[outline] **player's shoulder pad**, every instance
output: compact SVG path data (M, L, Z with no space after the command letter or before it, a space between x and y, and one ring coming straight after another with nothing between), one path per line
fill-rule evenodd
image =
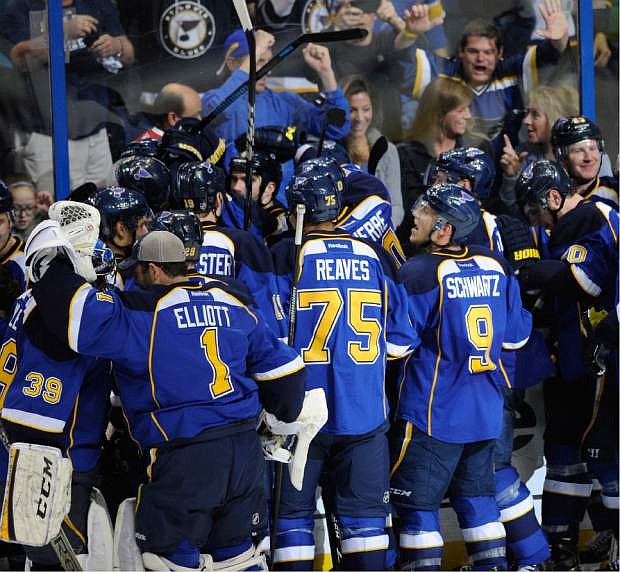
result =
M599 178L599 187L606 187L614 190L618 193L619 187L618 179L615 177L604 176Z
M482 256L490 258L494 260L500 264L505 275L510 275L514 274L514 272L508 261L505 257L494 251L492 251L487 247L480 245L474 245L468 248L468 252L469 256Z
M237 279L229 278L221 278L220 277L208 281L203 284L203 289L207 291L211 289L219 289L236 298L246 306L256 306L255 302L251 293L247 286Z
M432 290L438 286L437 273L437 268L443 259L428 253L423 253L415 255L407 260L403 266L397 271L398 281L404 283L409 294L421 294Z
M141 311L154 311L161 297L165 296L171 288L167 286L159 285L155 285L146 290L140 289L125 291L115 289L115 292L123 306L130 310Z
M289 237L281 240L274 244L271 249L271 253L274 264L276 274L287 274L292 272L294 267L295 249L294 239Z
M28 319L23 323L25 333L32 344L53 360L62 362L72 360L80 356L69 347L67 340L61 340L54 335L46 326L44 322L39 308L35 306L29 314Z
M561 218L552 230L549 242L550 249L568 245L581 239L584 237L597 231L605 224L607 224L605 216L597 206L596 201L583 201Z
M389 192L381 180L374 176L364 172L352 165L343 165L342 169L345 175L345 182L341 197L342 206L356 205L369 196L375 195L386 201L390 202L390 197Z

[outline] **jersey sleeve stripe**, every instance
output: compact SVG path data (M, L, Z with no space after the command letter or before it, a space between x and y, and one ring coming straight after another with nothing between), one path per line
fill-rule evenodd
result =
M538 84L538 76L536 62L537 50L537 46L532 46L527 51L523 61L522 73L524 94L528 92Z
M395 344L388 341L386 342L387 351L390 357L397 358L401 358L407 355L412 352L412 348L408 345L404 346Z
M65 421L21 410L9 408L2 408L2 418L10 422L47 432L59 433L63 431L65 426Z
M514 342L506 342L506 341L502 343L502 348L506 350L515 350L519 349L524 346L527 342L529 338L529 336L526 337L526 338L520 341Z
M75 351L78 352L78 341L82 315L87 297L92 288L88 283L84 283L74 294L69 305L68 341L69 346Z
M257 372L253 374L253 378L257 381L268 381L280 378L294 373L304 368L304 362L299 355L295 359L269 371L263 372Z
M600 286L599 286L588 277L584 270L575 264L571 264L570 268L573 275L575 279L581 288L588 294L595 297L599 296L602 290Z
M426 86L431 82L431 68L429 59L422 49L416 49L416 75L414 85L412 91L412 97L415 99L419 99Z

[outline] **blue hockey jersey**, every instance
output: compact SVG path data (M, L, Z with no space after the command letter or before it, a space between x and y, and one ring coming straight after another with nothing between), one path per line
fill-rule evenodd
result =
M22 291L24 291L26 287L26 278L25 263L24 244L22 240L16 238L16 242L9 249L0 259L0 264L4 265L9 271L13 277L19 284Z
M552 231L548 246L551 258L562 259L569 263L571 272L583 294L578 300L569 292L555 292L554 304L556 320L553 325L553 333L558 343L558 364L562 379L569 380L579 378L587 373L582 359L581 313L594 298L598 307L610 310L615 309L616 283L618 272L618 212L603 202L588 200L580 203L573 209L560 218Z
M341 196L342 209L337 222L337 226L357 238L364 239L384 248L392 257L397 267L404 264L405 256L400 243L396 235L392 220L392 208L389 192L382 182L376 177L364 172L355 165L348 164L341 166L344 176L344 184Z
M583 194L584 198L594 201L599 201L617 210L619 205L618 194L618 180L612 177L597 177L597 178Z
M384 386L386 359L403 357L412 351L419 341L408 317L404 289L395 282L391 263L382 249L356 239L340 230L308 233L299 254L299 276L296 300L296 322L294 346L301 354L308 370L308 388L322 387L326 393L330 419L321 431L328 433L358 435L375 429L387 420L388 408ZM294 244L284 239L273 248L280 294L288 313L294 260Z
M29 289L18 298L4 338L0 358L0 404L2 408L1 416L3 420L26 428L51 434L63 434L67 456L72 460L74 471L88 471L95 467L99 458L106 425L111 385L110 364L107 360L79 355L53 336L44 325L32 294Z
M48 327L78 353L113 359L120 396L132 435L142 448L154 447L171 440L194 437L206 430L215 428L232 433L241 430L259 414L260 404L285 422L297 418L303 400L305 373L303 363L295 351L278 341L274 334L247 308L251 300L247 292L238 291L218 280L203 284L186 282L169 286L157 286L142 292L100 293L60 262L54 262L41 281L33 285L33 292Z
M485 247L471 246L457 252L444 250L412 257L398 273L408 292L410 319L420 330L421 345L416 353L407 360L399 390L399 399L396 417L407 420L429 435L446 442L464 443L497 438L501 432L503 399L501 386L507 383L501 359L501 349L515 350L526 344L532 327L531 315L521 305L519 286L507 263Z
M273 262L268 249L264 244L248 232L215 225L211 223L203 223L203 242L199 252L199 259L196 265L196 273L210 276L237 279L247 287L270 328L280 338L286 338L286 323L278 296Z

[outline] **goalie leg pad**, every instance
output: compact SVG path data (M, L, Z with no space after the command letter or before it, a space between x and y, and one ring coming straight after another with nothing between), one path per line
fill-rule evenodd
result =
M58 448L25 443L13 443L9 452L9 466L1 515L0 540L38 547L48 544L59 532L64 518L69 512L71 501L71 477L72 469L71 462L63 456Z
M143 559L135 540L135 498L130 498L123 501L119 506L115 523L114 536L114 570L125 570L144 571Z
M114 536L112 522L104 499L102 494L97 488L93 488L90 497L90 505L88 511L87 523L88 537L88 552L84 566L85 570L112 570L114 565Z

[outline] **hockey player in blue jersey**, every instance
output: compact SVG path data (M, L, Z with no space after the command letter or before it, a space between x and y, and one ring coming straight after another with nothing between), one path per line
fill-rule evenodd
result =
M541 382L555 372L541 332L533 330L527 344L515 351L502 351L502 361L509 384L504 387L504 408L502 433L496 444L494 459L497 504L500 510L500 521L505 525L508 554L519 567L543 565L550 555L546 538L536 518L532 496L511 462L513 446L514 417L522 389ZM529 228L523 221L509 215L495 215L483 209L479 224L464 241L464 245L478 245L487 247L508 262L514 270L540 257ZM495 173L492 159L485 153L476 148L458 148L441 154L430 166L425 177L428 184L446 183L457 184L463 187L482 203L489 198Z
M546 387L547 428L545 435L545 456L547 460L547 472L543 496L543 523L552 545L552 557L558 567L570 569L578 565L577 547L579 524L584 514L592 489L591 472L602 484L602 501L608 511L609 525L618 539L618 479L617 370L612 359L610 370L602 377L592 370L591 357L583 358L589 341L583 337L587 320L581 313L588 308L598 308L608 312L616 312L618 280L618 212L601 200L584 199L570 181L558 163L538 160L522 173L517 182L521 194L527 194L529 202L541 210L541 216L551 230L548 246L551 259L538 262L521 270L519 278L527 289L542 289L550 295L554 314L552 333L557 343L559 381Z
M421 345L405 364L395 416L397 424L391 443L391 498L400 518L400 566L421 570L440 570L443 547L439 524L439 507L447 491L459 519L473 570L506 569L505 534L495 497L496 490L493 468L495 442L502 429L503 386L507 383L501 359L501 349L516 349L526 344L531 328L531 316L521 305L518 283L506 261L484 247L460 246L479 223L481 215L477 201L460 186L446 184L430 187L414 206L411 242L424 252L409 259L398 274L408 293L410 318L420 331Z
M185 255L182 240L167 231L152 231L142 238L136 250L136 281L145 291L99 293L80 278L65 260L71 251L45 248L45 241L28 252L34 274L33 294L46 326L80 355L94 355L113 360L122 403L134 438L150 454L149 479L137 495L135 536L142 551L145 568L154 570L202 567L199 546L208 546L211 557L225 568L234 559L252 558L251 533L253 512L262 493L263 463L261 447L255 428L260 405L286 423L297 419L304 398L305 376L304 364L295 352L277 340L264 323L247 308L251 300L247 291L238 291L219 280L203 285L187 282L185 275Z
M79 355L51 333L44 323L31 291L27 290L17 301L2 346L0 365L2 369L0 399L2 425L11 442L24 442L57 447L71 461L73 469L70 513L66 518L66 531L76 552L83 555L79 560L87 569L106 568L112 566L112 532L105 509L99 506L91 507L91 496L98 474L98 468L108 417L111 384L110 361ZM60 232L75 244L84 240L83 222L96 221L92 231L97 237L98 213L93 207L76 203L56 203L50 210L50 218L64 222ZM45 549L26 548L29 558L37 566L58 566L58 559L49 547ZM114 265L101 264L101 252L97 252L98 261L89 280L98 279L98 287L106 288L105 276ZM3 449L0 458L2 481L6 481L8 458ZM104 256L110 261L112 255L109 251Z
M288 229L286 217L286 207L276 198L282 179L282 167L275 154L258 151L253 156L252 172L253 176L252 189L252 224L250 230L259 236L269 246L275 243ZM222 224L231 228L243 229L244 219L244 207L246 192L245 180L246 159L242 157L237 157L232 159L229 166L228 191L221 216Z
M369 241L383 248L389 253L398 268L404 263L405 257L400 244L395 234L392 219L392 211L389 192L378 178L363 171L354 164L339 164L335 159L322 157L307 160L299 164L296 170L296 175L309 176L328 174L336 183L340 189L341 210L336 222L336 226L357 238Z
M311 444L302 491L295 490L288 478L284 479L273 562L276 570L312 570L315 551L313 533L316 489L323 472L332 487L334 511L341 533L342 568L348 570L384 570L388 538L384 527L388 508L388 453L386 436L388 412L385 384L386 359L403 357L413 350L419 341L408 319L404 290L396 284L393 267L385 251L336 228L341 193L335 180L328 173L318 174L313 171L295 176L286 190L289 208L294 214L297 204L305 205L306 213L303 222L303 243L299 254L296 298L289 303L295 304L296 322L294 339L289 342L300 352L308 370L308 387L325 389L329 413L328 421ZM295 255L292 240L284 239L273 248L280 294L287 308L290 297ZM301 224L292 213L292 225Z
M248 231L218 225L225 201L225 174L223 169L208 163L184 163L179 167L172 201L175 208L188 208L198 215L203 229L203 241L196 266L196 273L204 275L237 279L247 286L267 323L274 333L281 338L286 337L286 325L277 295L273 263L268 250L264 244Z
M588 118L583 116L560 117L552 127L551 136L551 143L556 159L567 172L580 195L585 198L606 203L614 209L618 210L618 179L611 177L599 177L604 151L604 142L602 134L598 126Z

